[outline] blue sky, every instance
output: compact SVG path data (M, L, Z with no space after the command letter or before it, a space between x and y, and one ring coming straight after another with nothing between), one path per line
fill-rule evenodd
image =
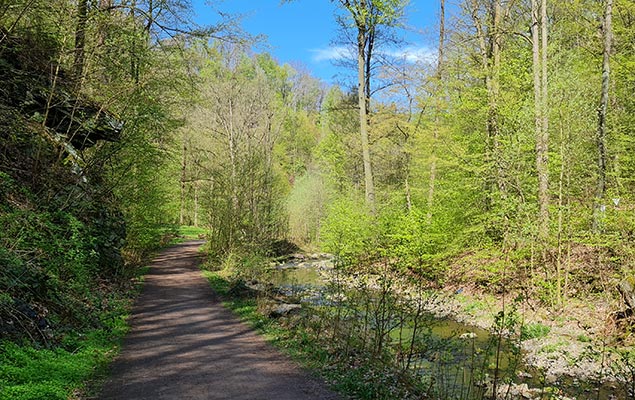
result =
M351 72L333 65L333 61L342 56L343 49L333 44L338 30L334 15L337 8L336 3L330 0L298 0L282 5L280 0L214 0L214 8L226 12L243 15L241 27L252 35L266 35L265 43L259 49L270 52L280 63L299 64L304 65L313 75L329 83L333 83L351 76ZM412 61L431 56L435 46L438 9L438 0L412 0L406 12L407 25L411 28L398 33L406 41L401 47L390 51L393 55L397 54ZM193 0L196 21L200 24L212 24L217 18L217 12L203 0Z

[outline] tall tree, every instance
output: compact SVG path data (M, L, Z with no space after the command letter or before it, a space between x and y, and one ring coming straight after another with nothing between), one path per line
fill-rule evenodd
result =
M596 231L600 228L600 222L603 211L602 204L606 191L606 159L607 157L606 152L607 118L609 98L610 68L610 61L612 41L612 16L613 0L605 0L605 5L603 27L603 52L602 75L600 102L598 109L597 143L598 155L598 185L596 195L596 201L593 222L593 230Z
M500 150L499 105L502 35L502 23L503 15L508 9L503 7L500 0L488 1L483 12L481 0L470 0L468 6L474 26L480 54L480 62L487 93L487 113L486 128L487 134L485 156L486 161L494 171L486 178L487 182L486 205L488 209L492 207L495 191L504 192L505 188Z
M540 6L538 0L532 0L532 22L531 26L532 40L533 68L535 115L536 153L536 165L538 181L538 201L539 205L538 226L539 237L543 243L548 236L549 222L549 188L548 151L549 134L548 129L548 102L547 53L548 37L546 0L541 0Z
M79 0L77 8L77 19L75 33L75 42L73 70L73 77L78 85L82 78L85 60L85 42L88 13L88 0Z
M429 225L431 223L433 214L432 211L436 181L437 170L436 147L439 135L440 123L440 119L442 108L440 88L443 80L444 54L445 28L445 0L440 0L439 27L439 38L437 60L435 90L436 100L435 104L433 133L432 144L432 158L430 166L429 185L427 203L427 220Z
M351 15L356 32L356 45L359 117L362 153L364 169L366 203L374 210L375 193L369 142L369 110L371 94L372 63L376 44L376 40L381 29L396 26L402 16L407 0L338 0L340 5Z

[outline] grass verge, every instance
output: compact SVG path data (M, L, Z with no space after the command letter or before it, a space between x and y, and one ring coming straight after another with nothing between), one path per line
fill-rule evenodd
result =
M231 294L231 280L221 272L202 271L216 293L222 297L223 304L239 316L277 348L288 355L306 369L315 372L324 378L334 390L357 399L395 399L421 398L420 388L412 382L405 382L405 377L390 367L379 363L374 363L362 357L354 358L346 355L324 335L323 337L316 337L313 331L306 327L307 320L311 320L310 314L301 316L297 319L271 319L258 311L258 302L256 298Z
M270 342L280 349L291 356L305 367L312 369L320 366L324 360L325 356L323 348L319 348L309 349L310 342L296 338L295 332L288 327L283 326L278 320L270 319L258 312L257 299L250 297L233 296L229 294L230 288L230 281L219 272L203 271L204 276L207 278L212 288L223 300L223 305L230 309L243 320L249 323L250 326L261 334Z

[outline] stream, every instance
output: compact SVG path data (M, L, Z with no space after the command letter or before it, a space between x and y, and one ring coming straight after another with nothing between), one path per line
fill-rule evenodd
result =
M551 388L546 389L543 374L538 370L519 363L523 353L515 349L513 345L506 340L502 340L497 352L497 338L488 331L458 322L450 318L439 318L427 312L423 318L425 324L417 329L416 339L426 343L424 352L418 353L412 364L424 380L433 371L438 374L442 368L447 398L469 398L471 394L483 393L487 385L482 383L493 376L498 365L499 376L513 377L512 395L506 398L534 399L543 398L552 398L590 400L610 400L626 398L626 394L618 390L614 384L607 383L599 386L590 382L583 382L571 377L566 376L548 384ZM325 255L301 256L271 267L269 280L280 292L286 296L298 299L303 303L324 306L332 305L327 288L329 281L335 272L332 260ZM396 343L399 339L408 341L412 340L413 327L401 327L390 332L391 339ZM478 367L482 371L487 371L489 377L475 379L474 369ZM559 397L548 395L547 390Z

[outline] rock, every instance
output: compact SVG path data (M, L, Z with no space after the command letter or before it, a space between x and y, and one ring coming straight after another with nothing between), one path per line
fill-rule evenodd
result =
M517 374L518 378L523 379L532 379L533 377L533 375L527 372L523 371L519 371Z
M547 374L544 379L546 383L552 385L557 383L558 381L558 376L554 374Z
M290 315L299 312L303 307L299 304L279 304L272 309L269 313L270 318L278 318Z
M541 389L537 389L531 388L525 383L521 384L516 384L513 383L509 384L500 384L497 389L497 394L496 398L527 399L541 399ZM493 388L489 387L488 389L491 393L492 389Z

